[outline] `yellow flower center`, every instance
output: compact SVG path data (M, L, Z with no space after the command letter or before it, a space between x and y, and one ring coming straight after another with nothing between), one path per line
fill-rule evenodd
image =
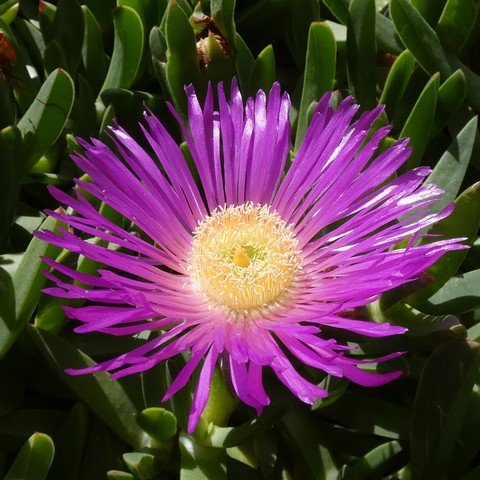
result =
M301 264L301 260L298 242L291 227L284 222L276 212L272 212L267 205L246 204L219 208L201 221L195 231L189 263L189 272L197 287L212 307L222 309L230 316L247 318L257 315L263 315L284 302Z

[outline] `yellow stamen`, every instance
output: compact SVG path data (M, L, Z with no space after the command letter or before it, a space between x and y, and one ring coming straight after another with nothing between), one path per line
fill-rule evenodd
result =
M291 226L287 225L276 212L272 212L268 206L248 203L242 205L219 208L201 221L195 231L189 263L189 272L198 289L204 296L212 308L224 310L229 316L246 318L264 314L285 301L300 268L301 260L298 242Z
M242 267L248 267L250 264L250 259L246 252L245 251L241 246L237 246L235 252L233 259L233 263L237 266Z

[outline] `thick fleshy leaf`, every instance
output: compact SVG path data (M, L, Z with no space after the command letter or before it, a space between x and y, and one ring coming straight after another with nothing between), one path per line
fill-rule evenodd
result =
M14 24L17 41L21 40L28 50L28 52L33 64L37 70L41 71L43 52L45 48L45 44L39 28L23 18L17 17Z
M385 399L381 399L361 393L347 392L333 404L321 410L322 415L328 418L344 424L359 431L372 433L386 438L397 439L409 439L411 431L412 412L406 408L395 404ZM369 412L368 416L364 412Z
M57 6L49 2L42 2L41 8L38 9L40 29L46 45L53 40L54 36L53 29L53 24L54 18L56 11Z
M299 148L304 137L308 124L308 110L311 103L319 99L323 93L332 89L334 83L336 60L336 42L331 28L326 23L312 23L309 33L306 60L303 82L302 94L299 111L295 141L295 152Z
M454 71L458 69L461 69L465 76L467 81L467 99L469 103L476 112L480 112L480 77L477 72L474 71L466 65L455 55L448 51L446 51L447 58L451 66L451 70Z
M276 68L274 52L272 45L267 45L258 55L253 66L249 82L250 86L249 91L252 95L260 89L268 92L276 79Z
M412 0L411 2L413 6L417 9L420 14L429 24L431 27L435 28L447 0L440 0L433 2L429 0Z
M43 263L39 256L55 257L59 253L60 249L44 242L37 238L33 238L18 267L11 277L2 294L0 304L0 358L2 358L12 345L29 320L37 305L41 290L44 284L44 277L41 271ZM52 218L48 218L42 225L44 228L51 229L55 228L59 222Z
M184 433L181 433L179 439L181 457L180 466L180 480L226 480L227 476L226 467L226 457L225 450L217 448L204 446L200 445L194 438Z
M158 27L153 27L149 36L149 44L152 62L156 77L159 82L163 92L168 93L168 89L166 77L166 55L167 47L164 32Z
M405 49L398 37L393 24L391 20L380 13L376 11L375 26L376 24L375 33L379 51L387 52L398 55ZM323 2L340 22L344 25L347 25L349 17L349 0L324 0Z
M245 443L252 440L256 437L269 430L273 425L278 423L288 409L287 405L283 404L278 404L267 407L261 415L237 427L219 427L213 426L209 431L209 440L213 446L220 447L234 447Z
M232 45L235 41L235 29L234 16L235 0L210 0L210 13L213 20L217 26L218 26L226 40Z
M457 479L466 468L472 456L479 447L479 439L478 430L475 425L466 423L471 418L472 410L478 407L477 401L480 366L480 352L479 345L472 342L458 340L441 345L430 357L423 372L415 402L411 441L412 459L412 467L418 477L427 480L436 480L442 477L451 480ZM476 429L476 449L465 456L463 450L469 450L473 445L463 443L462 438L465 433L465 428L469 430Z
M375 5L374 0L351 0L349 7L349 19L347 27L347 64L349 83L351 89L358 103L364 108L374 108L376 101L376 51L375 28Z
M86 443L89 424L88 412L83 404L75 404L55 438L56 444L56 454L50 472L51 478L56 478L64 480L77 480L84 449Z
M177 429L177 424L176 419L173 413L163 408L156 408L154 407L143 410L137 417L137 423L155 440L160 443L170 441L175 436Z
M82 9L84 18L85 30L82 52L82 58L84 69L84 75L87 80L95 96L97 96L104 81L106 73L106 60L102 35L100 26L95 17L87 6L82 5Z
M437 109L435 115L434 124L432 130L432 136L440 132L455 113L461 106L467 94L467 81L464 72L461 70L456 70L440 87L438 91Z
M133 475L129 473L116 470L112 470L107 472L107 474L108 480L134 480L134 476Z
M321 433L319 428L314 424L307 414L308 410L298 406L291 408L282 419L279 427L288 445L297 454L302 470L307 472L309 478L316 480L333 480L337 479L338 471L334 462L332 455L326 446L327 444Z
M85 448L83 453L78 480L105 480L106 472L113 468L121 462L118 458L119 454L118 447L118 438L113 436L109 430L102 421L98 420L93 417L90 422L88 436ZM128 447L120 443L124 452Z
M10 24L16 19L19 8L19 2L17 1L8 1L3 5L2 12L0 15L0 19L6 23L6 24Z
M133 452L128 452L123 455L123 459L128 468L134 475L134 477L140 480L148 480L153 478L159 471L158 467L155 464L155 457L149 453Z
M418 98L410 114L407 119L399 136L400 138L407 137L411 139L409 144L413 149L409 158L402 168L403 171L407 171L421 164L421 160L428 143L434 120L437 102L439 83L439 74L435 74L429 81Z
M375 30L378 50L381 51L390 53L394 55L400 55L405 48L395 29L394 25L391 19L378 12L376 14L376 28Z
M200 78L200 70L196 44L193 30L184 11L176 2L171 2L166 13L165 33L166 43L168 48L167 53L166 76L170 92L175 104L181 112L186 113L187 108L184 90L184 86L191 83L198 85Z
M285 39L291 51L296 64L302 72L305 68L305 51L308 50L307 44L313 23L320 20L320 12L319 3L315 0L303 0L305 1L288 2L289 6L288 18L285 24Z
M349 16L348 11L348 1L340 0L324 0L325 4L333 14L342 24L346 25L348 21Z
M23 146L21 136L19 131L16 127L12 126L0 131L0 233L0 251L3 251L7 241L9 232L14 220L14 216L16 211L20 184L20 179L23 172L23 166L20 160L23 156Z
M237 33L235 37L236 57L236 66L239 83L243 91L248 91L248 87L252 71L255 64L255 59L250 50L240 35Z
M415 67L415 60L412 54L407 49L397 57L390 70L383 89L379 102L379 104L385 104L388 118L392 119L396 110L402 99Z
M480 307L480 293L479 289L480 281L480 270L475 270L452 278L446 282L444 286L441 288L424 303L418 306L421 311L435 315L440 315L449 312L455 314L467 312Z
M219 368L215 368L210 386L210 396L201 417L203 421L217 425L222 426L227 424L230 416L238 404L238 399L232 397L228 389L222 374Z
M0 448L4 451L17 451L35 432L40 431L51 436L56 435L65 420L66 414L56 410L44 408L37 408L35 409L19 409L7 415L0 417Z
M22 448L4 479L5 480L44 480L48 473L53 459L55 448L52 440L48 435L41 433L34 433Z
M433 236L440 235L445 238L463 237L467 238L466 244L471 244L476 236L480 222L480 184L476 184L463 192L455 201L455 209L452 214L434 225L428 233ZM418 305L424 302L439 289L455 274L462 263L467 253L465 249L447 253L434 264L426 270L426 277L432 280L426 287L406 299L407 303L414 306ZM428 242L428 237L422 241Z
M475 116L460 132L446 151L439 160L434 169L425 182L435 185L445 191L441 198L431 209L432 212L438 212L455 200L461 187L472 153L478 122Z
M97 113L95 103L95 95L90 85L83 76L79 75L78 78L78 92L74 108L75 123L73 130L75 134L83 137L87 137L97 133Z
M392 441L383 444L375 448L368 453L354 464L343 469L342 470L339 476L339 480L366 480L375 476L383 474L384 470L403 450L401 444L396 441Z
M21 404L24 398L25 390L25 366L19 361L17 356L12 355L12 350L4 361L0 362L0 417L16 410Z
M74 101L74 84L68 73L60 68L51 73L42 86L31 106L21 119L17 125L22 135L25 144L26 170L30 170L33 165L55 142L60 135L68 119Z
M436 30L439 37L443 44L448 45L455 53L460 53L468 41L471 34L475 27L480 7L480 2L477 0L448 0L443 10L437 25Z
M57 68L61 68L63 70L68 71L68 65L66 57L64 52L60 44L57 40L54 39L49 42L44 51L43 58L44 67L46 74L50 74L56 70Z
M84 368L95 363L91 359L65 341L53 335L30 326L28 332L38 349L40 354L46 359L55 371L77 396L122 439L133 446L138 446L142 444L143 434L135 420L137 410L122 386L119 382L110 380L109 375L103 372L89 375L73 376L64 373L65 368Z
M53 34L55 39L61 47L65 55L70 75L74 76L77 70L80 59L82 48L84 32L84 22L81 8L77 0L60 0L57 5L57 9L55 15L53 25Z
M421 311L400 302L391 306L385 303L392 299L388 296L384 299L382 295L381 300L369 306L369 312L375 321L380 322L390 322L396 325L401 325L407 329L407 333L401 339L401 343L395 346L390 346L390 349L404 350L411 352L422 352L430 350L434 348L440 343L455 339L461 339L466 338L467 332L464 326L456 316L448 314L437 316L429 315ZM365 354L371 354L375 349L375 345L362 342L361 346Z
M393 21L398 33L406 47L410 50L420 65L427 73L432 74L438 71L441 73L442 77L446 78L451 75L451 68L437 36L435 32L412 4L407 0L391 0L389 5L390 11Z
M99 92L111 88L129 88L133 83L137 75L142 57L144 45L144 30L139 16L131 7L117 7L113 12L113 17L115 28L115 34L114 49L106 77L102 86Z

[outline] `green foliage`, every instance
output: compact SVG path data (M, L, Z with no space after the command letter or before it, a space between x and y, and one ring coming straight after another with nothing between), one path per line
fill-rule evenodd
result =
M15 61L3 61L7 47L0 51L0 421L0 478L7 480L137 480L180 479L437 480L472 480L480 478L479 389L480 289L480 139L476 115L480 112L480 2L476 0L271 0L236 2L232 0L61 0L49 2L2 0L0 4L0 34L15 52ZM232 397L219 369L214 374L208 405L193 436L184 433L192 395L192 384L164 403L162 396L187 359L180 356L133 377L114 382L104 373L76 377L65 374L65 368L84 367L139 346L159 333L127 338L95 334L75 335L61 307L83 301L51 298L41 293L45 285L41 255L93 275L100 266L77 254L46 245L31 235L38 228L52 229L58 222L40 213L47 208L58 208L45 187L53 184L67 191L78 174L68 155L80 149L75 137L102 136L114 117L135 136L144 107L150 108L169 129L172 121L164 106L167 100L186 116L185 85L192 84L203 98L209 83L224 82L227 91L235 75L245 98L279 81L292 98L292 152L299 148L320 95L335 88L344 96L352 94L364 109L385 103L386 118L394 127L386 144L408 135L414 152L401 172L426 164L433 169L426 182L436 184L445 192L432 214L455 201L455 212L429 230L430 237L464 237L471 248L446 254L418 279L387 293L360 313L375 322L387 321L409 328L406 335L378 340L337 333L339 340L359 342L359 349L350 354L367 357L393 351L407 352L389 364L404 372L404 377L382 388L369 390L321 375L311 377L330 391L330 396L308 409L268 376L265 383L273 402L261 416ZM97 205L103 214L117 224L129 228L124 219L104 205Z

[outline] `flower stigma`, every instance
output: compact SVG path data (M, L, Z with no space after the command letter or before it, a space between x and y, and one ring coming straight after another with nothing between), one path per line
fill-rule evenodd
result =
M211 308L224 310L232 318L249 318L255 316L264 316L274 308L281 305L287 298L301 265L301 257L297 239L291 226L287 225L276 212L270 210L269 206L250 203L218 208L200 222L195 231L189 263L189 272L197 288L205 298Z

